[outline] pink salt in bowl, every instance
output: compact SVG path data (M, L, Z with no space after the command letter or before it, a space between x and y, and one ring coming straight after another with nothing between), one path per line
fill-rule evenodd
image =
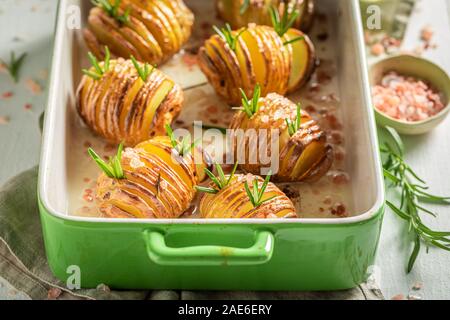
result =
M446 72L436 65L428 60L418 57L410 55L396 55L379 61L371 65L369 75L373 92L375 86L380 85L385 75L391 72L394 72L402 76L415 78L427 84L434 92L439 94L441 105L438 112L432 113L428 116L422 119L411 121L412 120L399 119L389 115L385 112L381 111L374 105L377 123L382 126L389 126L397 130L400 134L413 135L423 134L430 131L443 121L450 111L450 105L449 101L450 95L450 79ZM398 101L398 97L394 97L394 101Z

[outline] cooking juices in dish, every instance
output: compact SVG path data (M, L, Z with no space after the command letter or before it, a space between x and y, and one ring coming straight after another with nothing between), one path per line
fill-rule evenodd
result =
M280 218L303 217L343 217L352 215L352 204L350 200L350 180L346 172L345 143L334 72L332 41L319 41L320 59L315 73L314 47L308 37L279 19L277 28L253 25L236 33L227 27L208 40L199 53L199 67L195 63L189 74L181 74L169 63L165 69L174 81L150 65L134 60L115 59L109 61L107 71L104 61L86 71L80 87L78 106L83 119L94 132L108 140L107 144L93 135L78 121L71 121L69 137L75 148L68 159L70 199L70 212L84 216L168 218ZM216 170L215 175L228 183L219 186L213 181L207 160L197 167L191 162L169 163L178 142L166 137L163 128L175 118L181 108L181 88L177 89L170 104L175 110L163 108L177 83L185 89L185 102L179 120L173 122L174 127L192 130L192 122L197 120L223 128L278 128L281 133L280 172L260 177L260 163L254 166L239 162L239 171L231 170L233 165L224 166L223 178ZM232 73L215 74L215 69L206 70L201 59L210 59L202 54L210 41L218 65L238 61L232 47L234 43L222 33L237 37L234 49L241 48L248 67L246 72ZM125 148L119 160L124 175L119 178L107 174L107 170L99 176L99 169L85 151L91 146L100 154L95 156L99 162L111 155L112 159L106 166L113 166L117 143L122 141L133 148ZM215 77L225 77L229 84L230 96L220 94L212 80ZM200 70L204 71L213 86L201 82L194 85L184 79L199 78ZM223 103L234 99L245 110L235 111ZM293 93L288 99L276 93L280 87ZM255 45L250 51L241 44L244 40ZM326 18L320 26L316 33L323 35ZM125 86L121 92L116 85L109 85L115 81ZM244 108L252 105L252 115L248 114ZM192 153L201 152L194 146L189 146ZM181 169L191 168L190 173L183 175ZM203 145L206 150L211 142L203 140ZM158 103L148 103L159 96ZM164 94L155 88L165 87ZM267 52L258 51L262 44ZM146 103L140 103L147 92ZM154 76L162 77L159 81L152 80ZM292 103L300 98L303 104ZM186 51L181 57L192 56ZM256 51L260 54L261 61L257 60ZM114 110L121 110L119 118ZM303 85L302 91L293 90ZM141 110L154 110L149 114ZM207 174L210 179L202 183ZM108 49L103 49L107 58ZM267 66L263 71L258 66ZM160 81L171 85L163 86ZM252 95L258 91L258 97Z
M427 84L422 80L409 76L405 76L392 71L385 74L380 83L372 88L373 101L376 109L381 112L395 119L410 122L425 120L439 113L445 106L442 101L440 94L436 92Z
M152 64L160 64L168 59L174 54L179 51L189 38L194 20L193 14L186 6L182 0L94 0L95 7L89 13L87 28L83 30L85 41L89 49L97 58L101 59L105 58L104 45L108 46L114 56L126 58L133 54L139 61L148 62Z

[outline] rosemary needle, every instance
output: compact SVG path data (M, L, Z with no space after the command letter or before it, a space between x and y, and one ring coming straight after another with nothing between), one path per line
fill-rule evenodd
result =
M19 79L19 73L20 69L23 64L25 57L26 59L27 53L22 53L17 59L15 54L12 50L11 52L10 58L10 62L9 64L2 60L0 60L0 61L6 68L13 79L15 83L17 83Z

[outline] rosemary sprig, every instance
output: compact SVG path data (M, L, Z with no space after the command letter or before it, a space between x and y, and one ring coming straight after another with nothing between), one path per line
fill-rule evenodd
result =
M228 23L226 23L224 28L218 28L218 27L214 25L213 28L216 33L226 42L232 51L235 51L236 49L237 42L242 33L247 29L245 28L244 28L236 34L237 33L233 31Z
M271 177L271 173L269 173L266 177L261 187L261 189L259 189L258 184L258 179L254 177L253 184L253 190L250 190L248 183L245 180L244 187L246 192L253 206L256 207L260 206L263 203L272 199L276 197L277 196L273 196L264 200L262 200L263 196Z
M239 89L241 93L242 99L241 98L242 104L242 106L244 111L250 119L255 113L257 113L259 109L259 101L261 94L261 88L259 84L256 84L253 94L253 96L251 100L248 99L245 93L241 88Z
M141 79L145 82L147 79L155 69L156 67L156 65L152 66L151 67L149 63L145 62L143 66L141 67L138 62L133 55L130 56L131 60L139 75Z
M109 49L106 45L105 47L105 56L103 68L100 66L98 61L96 57L90 52L88 52L88 57L92 66L94 67L95 71L93 71L86 69L82 69L82 72L86 75L94 79L95 80L100 80L104 73L105 73L109 71L110 61L110 57L111 57Z
M97 164L108 177L117 179L121 179L125 178L125 176L121 164L121 160L123 148L123 143L120 143L119 148L118 146L117 154L111 158L110 158L108 162L104 161L92 148L87 149L89 154L94 160Z
M169 138L170 138L171 144L173 148L179 155L183 157L186 155L190 154L192 149L199 143L200 139L197 140L192 143L188 143L191 142L188 140L190 140L188 135L182 138L181 141L176 139L176 138L170 125L166 124L165 126L166 132Z
M289 135L292 136L300 129L301 123L301 105L299 102L297 105L297 112L296 116L295 121L291 121L290 119L286 118L285 121L287 125Z
M114 4L110 4L112 0L91 0L92 4L102 9L111 17L121 24L125 24L129 22L129 16L131 8L129 6L122 15L119 15L119 9L121 1L122 0L114 0Z
M295 21L298 17L300 13L298 10L294 10L291 12L289 12L288 5L284 5L284 11L281 17L278 10L273 6L269 8L269 12L274 30L275 30L281 38L291 27Z
M244 0L240 7L239 13L241 14L239 15L243 15L246 12L250 5L250 0Z
M286 45L294 43L298 41L304 40L306 38L303 36L298 36L300 37L296 37L292 39L288 40L284 42L283 43L284 46L286 46Z
M0 60L0 61L5 67L8 71L15 83L17 83L19 79L19 72L22 65L27 55L27 53L22 53L16 60L15 52L11 51L9 64L2 60Z
M408 274L413 267L421 248L423 242L428 250L431 245L450 252L450 232L445 232L435 231L426 226L421 219L420 213L426 213L436 217L436 214L423 206L422 202L429 202L450 205L450 197L442 197L431 194L426 191L428 188L425 183L404 160L404 148L400 137L396 131L391 128L387 128L395 143L396 151L390 144L386 143L379 149L385 158L383 165L384 176L386 180L391 182L391 187L397 188L400 192L401 196L400 204L396 205L390 201L386 201L387 206L402 219L408 222L410 232L414 234L414 248L409 259L407 267Z
M213 194L217 193L221 190L228 186L234 176L235 173L238 165L237 161L227 179L222 168L219 164L215 163L214 165L218 173L218 176L215 176L209 169L205 168L204 170L205 172L209 177L215 185L215 188L206 187L200 186L196 186L197 191L202 192Z

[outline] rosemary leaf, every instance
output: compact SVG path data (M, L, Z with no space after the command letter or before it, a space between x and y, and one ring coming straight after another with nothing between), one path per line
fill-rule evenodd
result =
M215 194L219 192L218 190L211 188L199 186L196 186L194 187L198 190L197 191L211 194Z
M414 243L414 248L409 259L407 267L407 272L411 271L420 251L422 241L426 245L427 251L430 246L432 246L449 251L450 237L450 232L432 230L423 224L420 214L422 212L436 217L436 213L424 207L420 202L434 202L442 204L450 204L450 197L444 197L433 195L424 191L428 189L425 183L403 159L404 149L403 143L397 132L391 128L387 128L387 132L390 133L391 137L394 142L396 150L387 143L379 148L385 159L383 163L383 170L385 178L392 182L391 187L398 188L401 195L401 200L398 206L389 201L386 201L387 206L396 214L408 223L409 227L409 232L413 233L415 238Z
M243 15L246 12L250 5L250 0L244 0L240 7L239 13L241 14L239 15Z
M20 69L23 64L25 57L26 59L27 53L22 53L17 60L14 51L11 51L10 56L10 60L9 64L2 60L0 60L0 61L5 67L15 83L17 83L19 79L19 75Z

